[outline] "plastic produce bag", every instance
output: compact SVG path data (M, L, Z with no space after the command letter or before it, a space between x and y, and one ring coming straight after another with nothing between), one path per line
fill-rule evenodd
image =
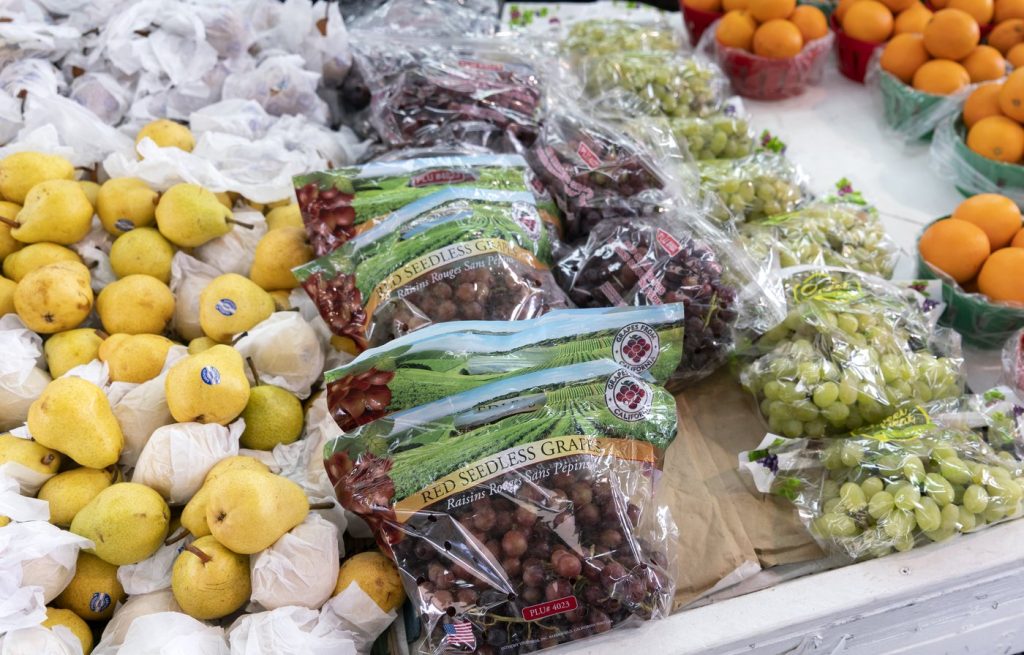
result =
M324 375L331 414L345 432L392 413L408 409L524 372L605 358L663 385L680 364L682 353L684 305L675 303L661 307L605 310L565 310L531 321L495 321L483 326L480 322L457 322L436 325L428 334L420 331L365 352L351 362Z
M1002 378L1004 382L1012 387L1018 395L1024 398L1024 330L1019 330L1006 341L1002 351Z
M753 131L747 118L737 112L725 112L705 117L667 118L668 128L675 137L681 149L696 160L727 159L734 159L751 155L755 148L755 141ZM733 105L726 105L725 110L731 109Z
M83 651L81 643L71 630L64 626L59 625L51 629L40 626L25 628L9 632L0 638L0 654L5 655L82 655Z
M178 423L159 428L153 433L140 454L131 481L154 488L172 505L184 505L199 489L211 467L224 458L238 454L239 439L244 429L244 421L239 419L227 426L196 423Z
M15 313L0 317L0 352L5 353L0 359L0 430L7 431L26 422L29 407L42 393L51 380L49 374L44 370L42 340L38 335L27 329Z
M744 158L732 160L716 160L699 162L700 185L712 200L711 217L724 222L754 220L794 211L810 196L804 188L806 181L802 172L782 155L769 152L759 152Z
M354 238L337 251L293 270L334 334L350 339L355 353L433 323L455 320L519 320L533 318L567 303L550 272L550 240L531 197L483 191L477 196L450 203L450 193L442 191L397 211L371 229Z
M987 159L970 150L966 144L967 130L959 114L955 114L944 119L936 126L930 148L930 168L942 178L953 183L957 189L967 196L986 193L993 193L1003 195L1013 200L1019 205L1024 205L1024 183L1021 179L1018 167L1012 164L1006 164Z
M22 125L22 101L4 90L0 89L0 144L6 143L13 139L20 129Z
M172 327L184 340L191 340L204 335L198 320L199 298L203 290L213 279L221 274L219 269L180 251L175 253L171 263L171 273L170 288L176 299L174 315L172 321Z
M275 313L243 334L233 345L243 358L251 358L263 383L279 386L303 399L309 396L313 385L320 379L325 357L322 343L313 327L297 312L288 311Z
M317 609L330 597L337 582L339 565L338 540L338 531L335 525L325 520L315 513L311 513L304 522L288 532L270 547L251 557L252 601L267 609L272 610L291 605Z
M373 10L352 19L351 28L359 30L374 30L449 37L486 36L494 34L497 28L500 3L495 0L389 0Z
M193 254L195 258L219 270L220 274L235 273L247 277L251 269L257 244L267 231L266 221L262 213L256 211L240 210L233 213L233 219L239 222L252 225L253 229L235 226L229 232L194 249Z
M226 655L230 653L223 628L208 625L180 612L159 612L138 617L132 621L126 633L122 644L117 652L118 655L163 655L167 653L187 653L197 655Z
M122 644L132 622L142 616L165 612L181 612L181 608L174 598L173 593L169 588L164 590L141 595L132 595L122 604L118 605L112 617L104 628L102 635L93 652L97 655L114 655Z
M260 655L264 653L273 653L283 655L356 655L357 651L354 643L347 633L327 630L319 626L319 612L307 608L290 606L260 613L243 615L233 623L228 632L231 646L230 655Z
M397 562L406 591L424 622L428 650L435 653L455 645L455 627L473 638L473 650L482 650L485 644L509 644L528 649L550 647L578 636L668 614L674 586L663 547L674 528L666 508L659 508L651 495L663 452L676 435L676 405L671 394L604 359L510 378L366 424L330 443L325 451L327 469L342 504L368 521L382 546Z
M41 520L21 523L11 523L0 530L0 569L9 572L0 578L6 580L12 579L23 588L36 587L41 592L40 605L48 603L62 592L74 576L79 549L93 548L93 542ZM42 620L42 616L27 625L34 625Z
M134 564L118 566L117 577L126 594L133 596L171 589L172 570L175 561L186 545L190 544L194 539L190 533L179 542L161 545L159 549L149 557Z
M682 33L666 20L644 22L600 18L576 22L569 27L568 32L561 44L561 50L573 58L592 57L625 52L659 52L676 53L690 49Z

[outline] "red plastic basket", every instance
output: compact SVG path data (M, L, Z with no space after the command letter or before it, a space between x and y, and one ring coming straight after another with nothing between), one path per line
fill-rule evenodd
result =
M710 12L692 8L687 6L680 0L680 6L686 28L690 39L691 45L696 46L701 36L707 28L724 15L720 12Z
M788 59L772 59L755 55L744 50L716 45L718 63L730 80L736 92L745 97L762 100L776 100L800 95L810 86L820 82L834 38L831 33L823 37L807 43L798 55Z
M869 43L850 37L843 32L834 13L830 20L831 26L836 35L838 66L841 73L846 77L858 83L863 83L872 55L876 49L885 44L881 43Z

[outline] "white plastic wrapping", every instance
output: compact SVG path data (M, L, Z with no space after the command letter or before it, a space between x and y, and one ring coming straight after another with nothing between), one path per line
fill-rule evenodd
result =
M165 590L142 595L132 595L122 604L117 607L112 617L103 630L101 639L96 645L93 653L97 655L113 655L122 644L130 626L135 619L144 616L164 612L181 612L180 607L176 601L171 590Z
M320 614L313 610L300 607L284 607L273 611L243 615L228 630L232 655L262 655L269 652L278 655L356 655L358 651L355 644L348 634L334 630L320 621Z
M117 577L127 595L132 596L170 589L173 565L177 557L187 545L194 541L194 537L189 535L180 541L167 545L162 545L153 555L137 563L118 567Z
M0 430L7 431L25 422L29 407L42 393L51 380L49 375L44 369L42 339L36 334L26 328L19 317L13 313L0 318L0 353L4 353L0 360Z
M82 655L83 651L82 645L78 638L66 626L56 626L52 629L38 626L12 631L0 638L0 655Z
M94 542L42 521L32 521L21 523L11 523L0 530L0 589L7 593L0 593L0 634L6 630L38 624L44 618L38 611L62 592L74 576L79 550L92 547Z
M199 322L199 299L204 288L216 277L220 275L219 269L180 251L174 254L171 264L171 277L169 286L176 299L174 315L172 319L172 327L184 340L191 340L203 336L203 332Z
M181 612L160 612L139 617L132 621L126 633L120 649L116 651L118 655L172 655L188 653L188 655L229 655L228 645L222 628L207 625Z
M222 274L233 273L248 277L253 261L256 246L267 231L265 217L259 212L247 210L233 212L234 220L253 225L253 230L236 226L229 232L194 249L193 254L199 260L218 270Z
M244 421L240 419L226 427L218 424L180 423L164 426L154 431L138 459L132 478L132 482L144 484L156 490L172 505L183 505L198 491L210 469L221 459L238 454L239 439L244 429Z
M251 357L262 382L281 387L303 399L310 395L311 387L321 378L325 359L324 346L313 327L297 312L286 311L275 313L249 330L233 345L244 358Z
M337 580L339 567L338 530L334 524L323 519L316 513L310 513L306 520L285 534L269 548L253 556L250 563L252 586L252 601L271 610L291 605L317 609L330 597Z

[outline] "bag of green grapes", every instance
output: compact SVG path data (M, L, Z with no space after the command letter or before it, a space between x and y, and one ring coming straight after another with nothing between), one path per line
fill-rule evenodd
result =
M578 62L585 57L592 57L624 52L655 52L676 53L690 50L690 46L681 31L666 19L668 15L663 13L657 20L630 20L599 18L581 21L572 24L560 44L560 52L573 62Z
M998 386L979 394L970 394L933 402L928 405L928 412L936 422L949 426L976 430L992 448L1001 453L1006 452L1018 459L1024 459L1024 405L1013 389L1005 386Z
M622 117L617 121L623 129L641 141L646 141L650 124L657 125L660 131L671 135L682 152L688 154L693 161L742 158L752 154L758 146L753 129L739 97L728 98L717 113L704 117L697 116L681 117L653 117L648 124L635 121L632 116Z
M1020 516L1024 507L1024 464L1009 452L996 450L982 437L982 431L950 417L930 414L928 405L905 409L873 427L857 431L846 439L787 439L769 433L756 450L739 454L740 468L751 475L758 490L790 499L814 538L828 550L849 556L855 560L872 558L934 542Z
M811 195L806 188L807 178L801 170L781 154L769 151L761 151L739 159L723 159L698 162L700 185L711 205L710 216L722 223L753 221L794 211L810 199Z
M882 421L902 408L961 394L963 387L959 334L935 326L941 309L909 287L901 287L880 278L850 269L802 266L781 271L787 305L783 322L737 346L737 351L748 360L740 372L740 381L755 397L771 431L790 438L836 436Z

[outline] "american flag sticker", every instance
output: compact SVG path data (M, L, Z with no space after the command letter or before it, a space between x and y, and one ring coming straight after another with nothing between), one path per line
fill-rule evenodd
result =
M469 621L463 620L459 620L452 623L447 623L442 626L446 635L445 640L448 651L462 652L464 647L471 651L476 649L476 640L472 629L472 625Z

